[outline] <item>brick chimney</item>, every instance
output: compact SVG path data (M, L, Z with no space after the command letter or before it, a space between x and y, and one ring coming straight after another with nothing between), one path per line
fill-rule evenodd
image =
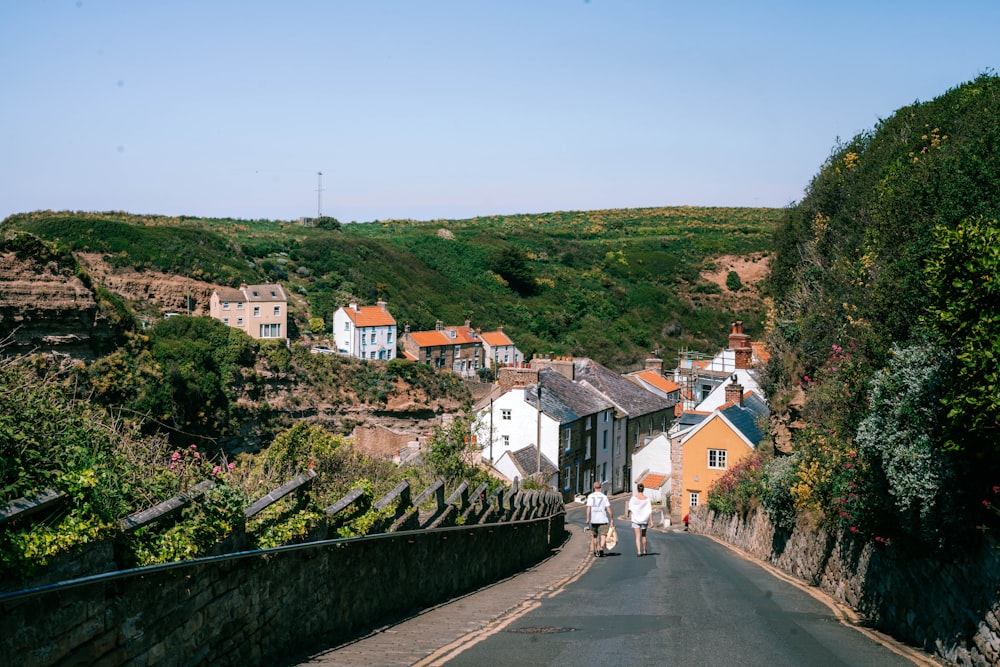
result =
M733 403L742 407L743 403L743 386L738 383L736 375L731 376L731 383L725 387L725 403Z
M732 331L729 336L729 349L733 350L735 354L735 368L745 370L750 368L752 359L752 348L750 345L750 337L742 332L742 321L737 321L732 323Z
M387 302L380 298L377 302L378 307L383 311L387 311Z
M442 321L441 320L437 320L435 324L435 330L440 331L444 330L444 325Z

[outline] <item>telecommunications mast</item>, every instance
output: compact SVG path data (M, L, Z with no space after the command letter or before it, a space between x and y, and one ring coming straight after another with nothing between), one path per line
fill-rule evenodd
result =
M317 189L318 199L318 206L317 217L322 217L322 193L323 189L322 184L322 172L317 172L318 178L318 185Z

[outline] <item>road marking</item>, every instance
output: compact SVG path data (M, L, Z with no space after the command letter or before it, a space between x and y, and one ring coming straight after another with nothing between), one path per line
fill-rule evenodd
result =
M520 618L541 606L540 599L554 597L562 592L570 584L576 581L592 566L594 559L587 553L577 568L561 579L538 592L478 630L473 631L442 647L416 663L411 667L440 667L450 660L474 645L500 632ZM570 536L571 543L575 536Z

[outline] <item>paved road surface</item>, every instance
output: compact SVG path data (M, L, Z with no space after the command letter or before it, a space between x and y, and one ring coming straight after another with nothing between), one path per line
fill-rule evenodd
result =
M936 665L926 654L897 644L877 634L851 625L849 615L825 596L744 557L708 537L678 531L649 531L649 556L637 557L629 523L620 519L616 522L622 543L604 559L591 559L581 510L572 508L567 515L572 537L559 553L531 571L437 608L357 642L314 656L305 665L332 667L336 665L446 665L453 667L492 665L605 666L621 665L844 666ZM624 509L623 499L613 503L619 517Z

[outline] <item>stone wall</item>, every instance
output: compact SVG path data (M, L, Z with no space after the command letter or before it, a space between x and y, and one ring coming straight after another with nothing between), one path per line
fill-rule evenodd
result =
M869 626L957 665L1000 665L1000 547L994 539L963 553L903 556L895 547L877 547L848 533L833 534L801 523L790 533L775 530L765 513L757 512L744 519L737 516L718 515L701 506L691 513L691 530L717 537L753 556L825 591L837 600L855 609Z
M358 538L324 541L111 573L0 596L0 664L27 667L61 664L104 666L131 664L240 666L292 664L313 652L362 635L378 627L520 571L549 555L553 546L565 538L563 513L543 519L394 533Z

